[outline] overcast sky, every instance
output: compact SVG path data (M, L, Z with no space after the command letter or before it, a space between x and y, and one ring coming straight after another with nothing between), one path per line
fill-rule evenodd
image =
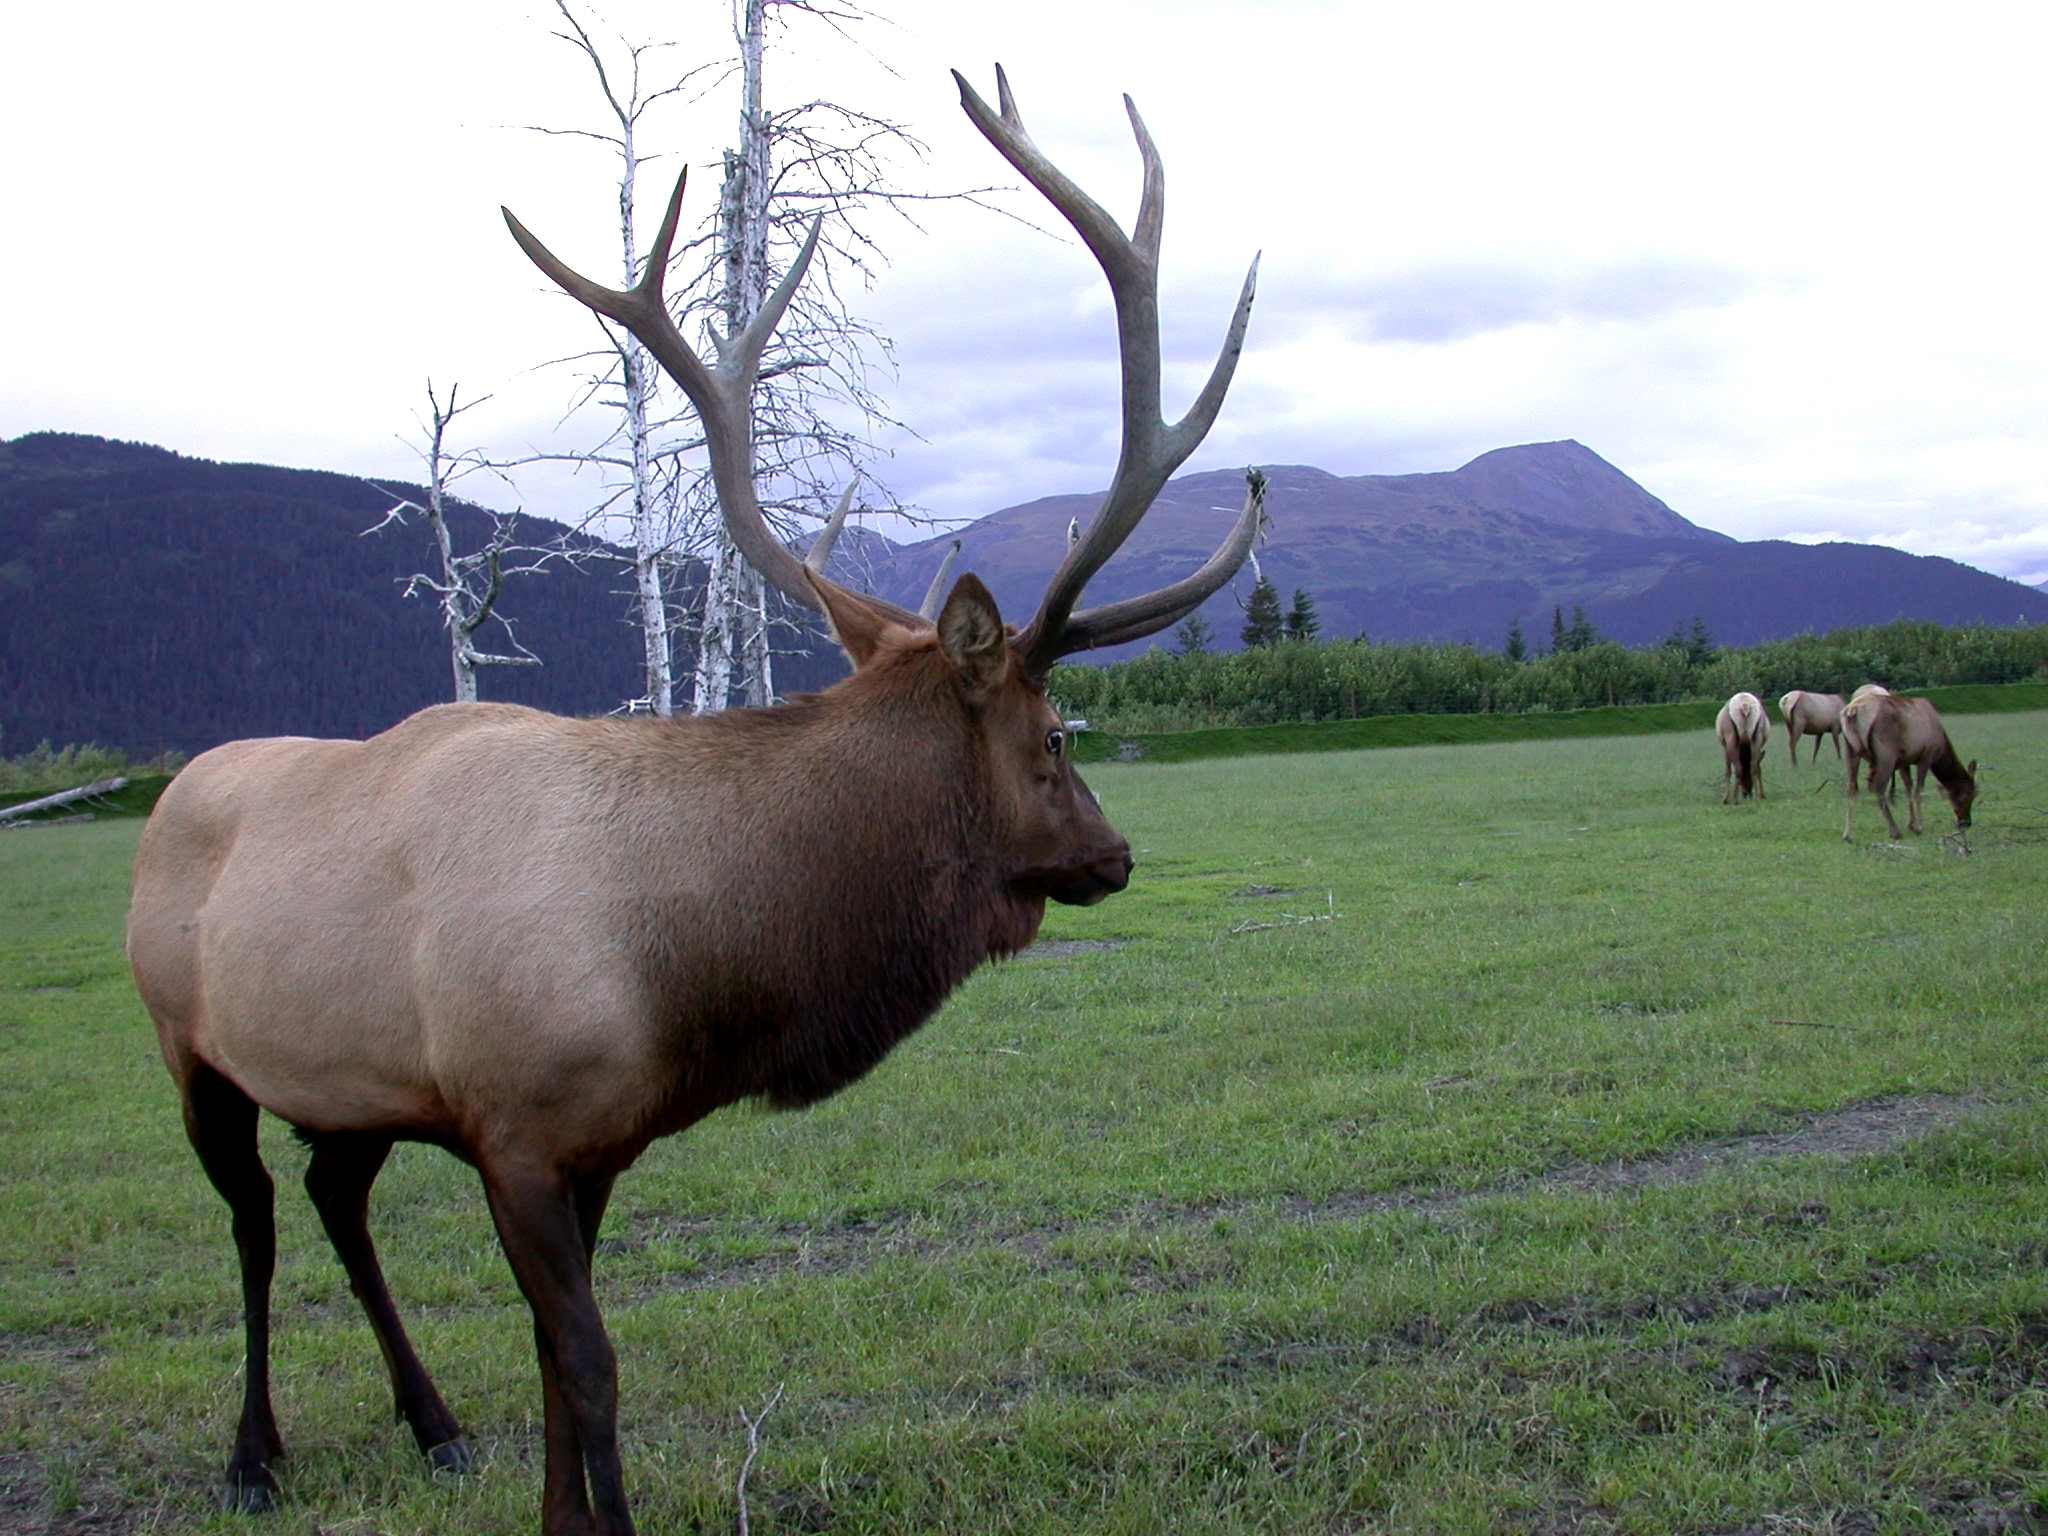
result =
M1165 154L1169 192L1163 296L1178 411L1208 362L1247 260L1265 251L1251 341L1223 419L1190 467L1306 462L1343 475L1439 470L1506 443L1576 437L1697 522L1743 537L1871 539L2036 581L2048 578L2048 299L2044 299L2040 81L2048 13L2037 5L1344 3L1339 0L1038 0L1029 8L876 0L880 16L844 37L810 23L785 28L767 74L771 107L825 94L907 124L933 151L900 179L932 191L1012 178L959 112L946 70L958 66L989 94L1002 60L1038 142L1120 216L1135 206L1137 171L1118 95L1133 94ZM404 443L426 376L496 397L466 422L499 452L548 439L572 386L538 364L589 345L592 324L539 280L504 234L504 202L569 260L609 273L614 254L611 169L598 149L519 128L599 124L589 73L532 0L357 0L345 6L123 3L12 7L0 72L0 436L54 428L156 442L187 453L399 477L414 468ZM893 411L912 428L887 472L901 495L951 517L1103 484L1114 456L1113 335L1100 279L1079 248L973 207L883 232L893 265L857 307L899 342ZM607 0L609 34L676 41L676 71L731 51L724 0ZM706 167L733 136L731 94L653 117L649 144ZM523 489L532 511L573 519L578 488L555 480Z

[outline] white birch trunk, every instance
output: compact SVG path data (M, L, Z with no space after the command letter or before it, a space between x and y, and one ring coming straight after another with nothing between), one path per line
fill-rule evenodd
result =
M727 153L720 208L720 237L725 271L722 307L728 334L738 334L758 311L768 292L768 194L770 186L770 142L762 95L766 0L746 0L740 40L743 92L739 151ZM773 695L766 627L754 617L765 613L759 576L740 563L721 525L712 554L700 644L694 709L700 714L723 710L731 690L731 672L736 660L742 665L747 703L772 703Z
M619 338L625 410L631 461L635 588L639 623L643 633L645 695L652 713L666 718L673 711L673 668L668 605L664 589L662 563L669 542L660 512L653 468L649 406L653 391L651 361L638 341L623 333ZM619 190L624 286L631 289L641 276L634 226L637 165L633 114L621 113L622 172Z
M761 573L745 566L741 590L741 608L744 624L744 639L741 656L745 701L751 707L762 707L774 702L772 663L767 606L767 586Z
M721 525L708 560L705 595L698 640L698 662L694 686L693 713L703 715L721 711L726 707L731 685L733 654L734 618L739 571L746 567L737 549Z

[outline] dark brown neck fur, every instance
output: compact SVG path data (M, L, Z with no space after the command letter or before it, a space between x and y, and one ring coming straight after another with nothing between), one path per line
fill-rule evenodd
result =
M985 959L1021 950L1036 934L1044 902L1014 895L978 785L985 774L969 712L950 667L930 651L912 651L867 670L826 693L767 710L744 710L666 726L687 751L690 737L715 738L713 758L737 778L740 799L761 809L756 831L729 843L748 850L746 867L726 872L719 911L689 899L651 917L645 932L648 975L675 1021L673 1104L659 1135L739 1097L759 1096L782 1108L813 1102L858 1079L929 1015ZM708 923L720 936L706 944L691 930Z

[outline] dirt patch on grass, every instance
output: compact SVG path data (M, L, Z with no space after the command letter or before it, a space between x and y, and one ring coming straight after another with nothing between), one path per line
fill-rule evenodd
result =
M1718 1141L1637 1162L1614 1162L1556 1170L1536 1181L1544 1186L1588 1189L1629 1189L1690 1182L1731 1163L1803 1156L1855 1157L1881 1152L1992 1108L1991 1100L1973 1096L1930 1095L1877 1099L1813 1118L1794 1130Z
M55 1477L40 1458L24 1454L0 1455L0 1530L11 1536L122 1536L154 1527L161 1512L125 1503L89 1478L74 1477L71 1468L58 1468Z
M607 1239L600 1251L635 1252L654 1242L724 1241L756 1249L743 1258L710 1258L682 1270L629 1282L630 1292L728 1287L800 1274L831 1274L893 1257L938 1258L979 1247L1011 1247L1050 1267L1062 1267L1053 1250L1058 1240L1078 1230L1202 1228L1220 1218L1270 1213L1301 1222L1353 1220L1390 1211L1449 1218L1480 1201L1544 1191L1624 1192L1692 1182L1734 1164L1803 1156L1847 1158L1882 1152L1995 1107L1993 1101L1973 1095L1879 1098L1807 1118L1784 1131L1715 1140L1641 1160L1567 1164L1539 1174L1476 1190L1364 1192L1254 1206L1229 1201L1177 1206L1153 1204L1080 1222L1057 1219L949 1223L903 1218L815 1224L688 1220L650 1212L635 1218L626 1236ZM1781 1304L1786 1298L1699 1297L1700 1316ZM1786 1219L1824 1221L1825 1208L1814 1205Z
M1063 959L1086 953L1118 950L1128 941L1116 940L1065 940L1061 941L1044 941L1031 945L1012 958L1019 960L1044 959Z

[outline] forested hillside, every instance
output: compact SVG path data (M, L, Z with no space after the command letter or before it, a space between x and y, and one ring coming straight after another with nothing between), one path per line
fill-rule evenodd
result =
M1537 648L1555 612L1583 605L1590 631L1639 646L1701 621L1717 641L1739 645L1902 619L1952 626L2048 623L2048 595L1955 563L1872 546L1739 543L1694 526L1581 444L1563 442L1497 450L1445 474L1339 478L1306 467L1273 471L1273 534L1259 559L1284 596L1300 585L1319 609L1323 640L1441 636L1467 644L1310 646L1231 659L1244 618L1228 590L1209 603L1212 654L1185 663L1163 656L1092 679L1068 667L1061 697L1078 713L1116 716L1134 730L1436 709L1551 707L1726 692L1732 666L1610 644L1518 668L1500 654L1511 618ZM99 742L143 758L256 734L365 736L451 694L445 643L433 603L402 597L404 578L433 558L420 524L368 534L390 502L376 487L332 473L190 459L160 448L55 433L0 442L0 754L18 755L40 742ZM607 713L641 692L639 642L617 564L566 562L508 585L501 608L543 667L482 669L482 696L569 713ZM1091 585L1088 602L1108 601L1185 576L1209 553L1243 493L1240 474L1190 474L1169 484L1125 551ZM1068 518L1092 513L1093 497L1059 497L997 512L962 531L967 558L1016 621L1028 617L1064 549ZM858 529L843 541L834 574L915 607L950 538L900 548ZM835 645L793 630L775 676L783 693L821 686L845 671ZM457 533L472 546L483 538L484 514L458 508ZM570 537L560 526L533 520L531 542ZM1825 685L1831 676L1801 671L1796 682ZM1092 653L1091 664L1144 649Z
M332 473L202 461L148 446L64 434L36 434L0 444L0 750L17 753L42 740L99 742L148 757L167 748L193 752L238 736L286 734L363 737L451 694L446 643L432 602L402 595L405 577L433 560L430 537L420 523L370 534L390 499L366 483ZM508 582L501 608L543 666L483 668L482 697L570 713L603 713L641 692L638 645L616 565L560 563L547 573ZM484 515L457 508L458 538L481 542ZM523 526L534 543L567 534L561 527L536 520ZM780 679L786 688L812 685L794 661Z

